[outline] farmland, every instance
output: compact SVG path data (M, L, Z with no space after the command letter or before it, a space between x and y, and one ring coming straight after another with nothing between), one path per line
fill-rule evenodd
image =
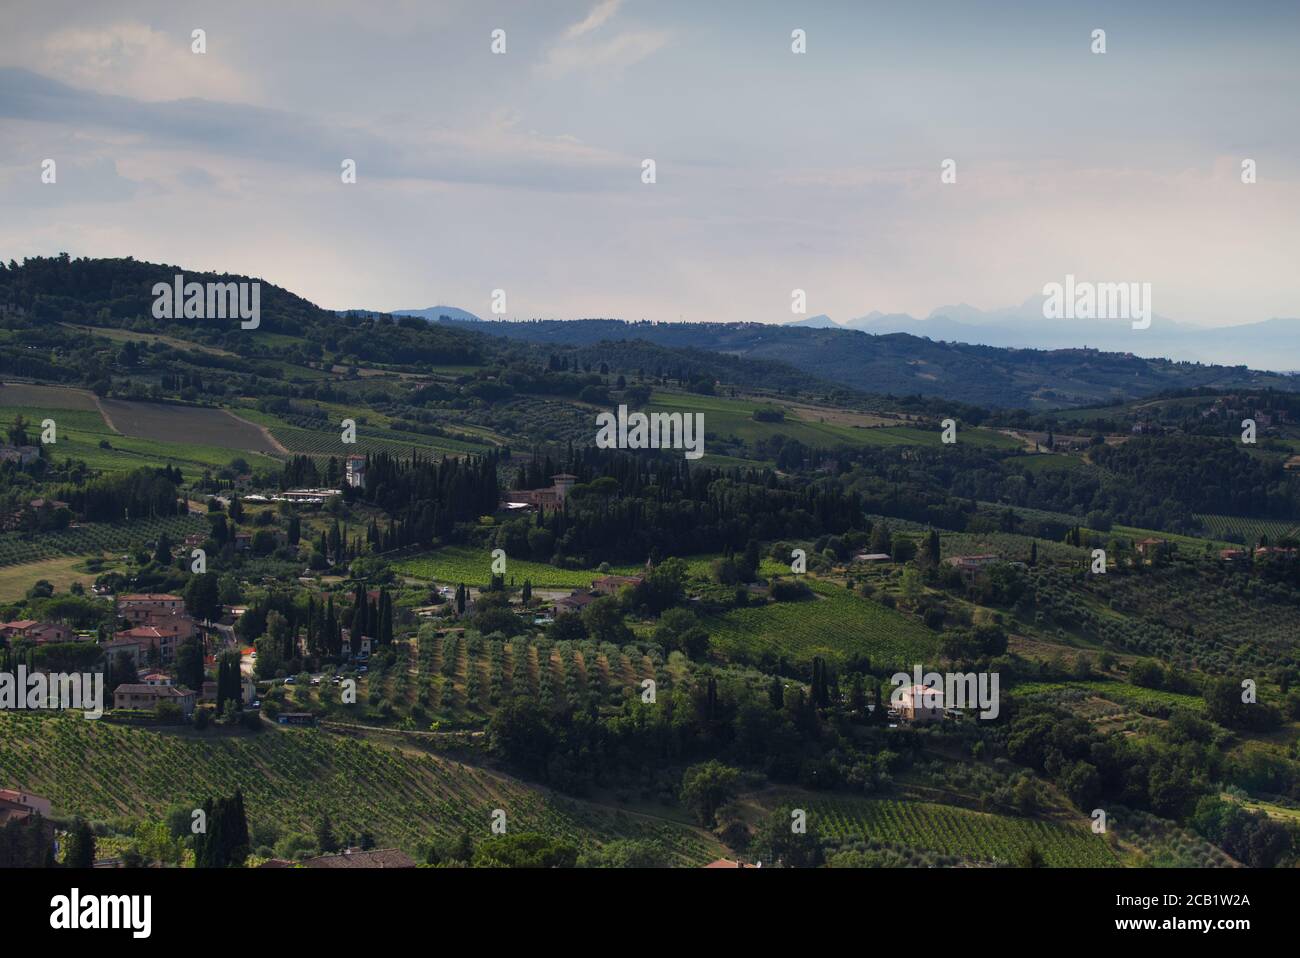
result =
M911 846L982 863L1012 863L1032 846L1040 852L1049 867L1110 867L1120 864L1104 839L1081 827L1076 828L1052 822L1008 817L933 803L875 799L871 800L830 800L813 802L809 810L809 821L815 821L823 836L833 841L876 840Z
M47 448L48 457L59 462L68 459L84 461L89 469L117 472L171 463L193 473L226 466L239 449L250 464L275 468L277 459L237 446L229 448L204 443L205 434L179 435L172 441L122 435L108 424L93 403L87 409L77 397L90 395L74 390L68 391L68 397L59 397L54 393L10 392L18 387L7 386L0 394L12 400L22 399L43 405L6 405L0 400L0 426L9 427L20 414L29 425L29 435L33 441L39 438L41 422L47 418L54 419L56 442ZM196 410L185 407L169 407L185 412L196 412L226 416L225 412L210 409ZM48 404L51 398L65 398L69 404L61 407ZM148 406L152 404L128 403L127 407ZM264 439L258 431L259 441L264 445ZM130 421L140 424L138 416Z
M13 601L22 598L35 582L42 580L49 581L57 592L66 592L74 582L79 582L88 589L98 573L86 572L83 557L71 556L13 565L0 565L0 602Z
M703 413L706 434L734 438L749 443L781 434L810 446L823 447L838 445L941 445L940 433L907 426L843 424L843 417L831 417L832 421L823 421L808 407L795 410L802 418L791 417L775 422L753 420L753 412L770 404L760 402L673 392L655 392L646 412ZM1014 440L990 430L966 429L959 432L960 440L1001 448L1016 449L1019 444Z
M1273 541L1286 537L1300 538L1300 524L1292 520L1278 520L1203 514L1198 514L1193 517L1203 523L1209 535L1218 540L1248 544L1252 545L1264 538Z
M23 383L5 383L0 389L0 407L23 407L46 410L88 410L93 412L96 408L93 394L85 390L68 387Z
M753 661L765 653L803 664L818 655L831 661L842 661L849 656L867 656L875 666L921 662L933 657L938 647L938 637L911 618L831 583L809 579L815 598L804 601L775 603L731 610L705 620L704 625L712 636L714 648L727 655Z
M619 837L654 838L670 848L681 864L697 864L713 856L713 845L691 828L558 798L506 776L429 754L416 754L341 735L307 730L272 730L236 737L192 738L64 716L0 713L0 777L50 798L59 814L77 813L99 820L162 816L172 803L195 808L207 798L241 789L250 808L250 825L272 824L282 831L310 832L319 815L327 813L340 833L370 831L380 844L409 848L433 836L450 836L462 829L486 836L493 809L504 809L511 830L533 830L586 847Z
M208 446L273 455L279 451L260 429L222 409L149 403L104 398L101 403L105 415L116 431L126 436L162 442L190 443L198 439Z

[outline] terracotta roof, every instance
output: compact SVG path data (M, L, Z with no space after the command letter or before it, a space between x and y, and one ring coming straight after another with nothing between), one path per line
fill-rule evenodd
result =
M416 862L400 850L392 849L380 849L382 850L358 851L309 859L302 863L304 868L415 868Z

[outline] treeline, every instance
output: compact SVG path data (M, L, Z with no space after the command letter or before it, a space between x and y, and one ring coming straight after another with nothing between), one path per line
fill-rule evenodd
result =
M118 521L128 519L152 518L186 514L188 507L179 496L178 487L183 478L179 468L169 467L139 469L127 474L112 475L90 481L81 487L73 487L62 490L59 495L81 519L88 521Z
M688 555L703 552L743 549L751 539L801 538L866 528L861 500L830 479L817 483L788 481L767 470L739 473L692 465L676 458L654 459L587 448L563 465L579 479L562 507L505 523L495 537L508 554L562 563L573 560L585 563L642 561L649 556ZM540 478L529 470L521 477L531 484Z

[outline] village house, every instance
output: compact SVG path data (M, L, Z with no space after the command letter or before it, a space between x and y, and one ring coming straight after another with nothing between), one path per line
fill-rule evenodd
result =
M40 624L35 620L17 620L9 622L0 623L0 638L9 640L25 638L29 629Z
M117 597L117 614L122 618L135 621L134 617L145 613L184 612L184 601L182 597L170 594L145 593L147 594L124 594Z
M116 633L115 640L125 640L142 644L146 658L150 648L156 650L158 664L169 665L174 661L179 644L195 635L193 621L185 617L185 620L169 624L138 626Z
M48 799L19 790L9 789L0 789L0 826L15 822L24 822L36 813L44 818L49 818L52 811L52 804Z
M596 600L596 596L580 591L574 591L571 595L560 598L554 601L555 614L557 615L581 612L587 606Z
M142 640L130 638L117 638L102 644L102 650L110 663L115 664L118 653L126 654L133 667L137 669L147 660L147 652L150 644Z
M25 637L39 645L55 643L65 643L78 641L80 637L69 626L59 623L38 623L28 628Z
M70 627L59 623L46 623L33 620L18 620L0 624L0 639L13 640L22 639L32 641L39 645L78 641L78 636Z
M577 480L577 476L565 473L552 475L553 486L529 490L511 490L503 494L502 503L507 508L529 507L551 509L561 507Z
M114 690L114 708L155 711L164 703L171 703L177 706L184 717L188 719L193 712L196 702L196 694L183 686L137 684L121 684Z

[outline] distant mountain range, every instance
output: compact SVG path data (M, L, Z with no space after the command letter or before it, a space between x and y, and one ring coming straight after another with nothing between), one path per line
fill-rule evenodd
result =
M1155 314L1148 329L1134 330L1128 320L1045 320L1040 296L1033 296L1020 305L987 311L965 304L938 307L923 319L904 313L887 314L876 311L838 323L825 314L784 323L789 327L854 330L875 334L905 333L941 341L1010 348L1067 349L1085 346L1112 352L1224 365L1239 365L1282 372L1300 370L1300 318L1279 318L1228 327L1198 327Z
M465 310L450 306L433 306L421 309L399 309L391 311L393 315L420 317L431 322L447 320L462 322L482 322L481 318Z

